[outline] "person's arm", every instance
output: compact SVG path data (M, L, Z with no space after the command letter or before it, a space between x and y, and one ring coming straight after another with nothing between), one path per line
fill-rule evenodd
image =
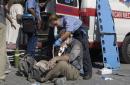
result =
M36 17L36 14L33 8L28 8L28 10L32 15Z
M35 9L36 4L35 0L27 0L27 8L28 12L32 14L32 15L36 17L36 14L34 9Z
M16 20L21 20L22 16L21 14L17 14L16 18L18 19Z
M38 3L34 0L29 0L27 1L28 5L28 12L30 12L37 20L37 26L39 30L41 27L41 19L40 12L39 5L36 4ZM38 14L36 14L37 11Z
M63 41L67 39L71 34L71 32L65 32L65 34L61 36L61 40Z
M16 5L18 6L16 9L16 18L18 22L21 22L22 17L24 9L23 9L22 5L18 4L20 5Z
M8 14L6 14L7 19L8 19L11 24L12 28L13 26L15 30L16 29L15 25L14 25L12 20Z
M14 1L12 0L8 0L7 7L9 10L12 5Z
M6 15L7 19L11 22L9 23L13 23L13 22L9 15L7 13Z
M36 17L37 19L37 24L39 30L41 27L42 20L41 17L40 13L40 9L39 5L36 5L36 9L37 13Z
M69 54L66 54L62 56L58 56L53 58L52 60L56 61L54 62L63 61L73 61L81 54L82 46L81 42L75 39L72 41L71 42L72 46L71 51Z
M82 23L81 20L76 19L78 18L70 17L65 17L66 27L65 25L66 29L66 33L62 36L61 35L61 40L63 40L63 41L71 35L71 33L73 33L80 27Z
M64 40L66 40L71 34L71 32L65 32L59 39L55 41L54 46L60 46Z
M69 59L69 55L64 55L62 56L58 56L53 58L52 61L53 59L57 62L62 61L67 61L67 63Z
M55 65L57 63L55 62L64 61L68 62L69 60L69 55L65 55L61 56L57 56L52 59L49 61L49 66L51 70Z

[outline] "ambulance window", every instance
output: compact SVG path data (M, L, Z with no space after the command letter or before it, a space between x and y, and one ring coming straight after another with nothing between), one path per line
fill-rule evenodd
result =
M77 0L58 0L58 3L67 5L72 6L78 7L77 6Z

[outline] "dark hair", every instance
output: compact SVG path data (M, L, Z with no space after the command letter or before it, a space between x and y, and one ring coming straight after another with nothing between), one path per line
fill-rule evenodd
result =
M13 4L23 4L25 0L9 0L8 3Z
M54 14L52 14L51 16L50 14L49 21L54 21L60 19L62 16Z

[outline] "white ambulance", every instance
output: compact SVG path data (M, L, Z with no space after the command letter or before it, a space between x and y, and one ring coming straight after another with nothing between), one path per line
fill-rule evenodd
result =
M99 33L97 29L96 22L96 0L50 0L50 1L47 5L45 11L49 13L54 13L63 15L67 15L76 17L80 17L85 24L89 27L89 36L90 48L94 48L95 49L99 47L100 47L100 38ZM109 3L111 8L113 12L113 14L115 25L117 36L117 40L119 48L120 48L121 60L122 61L126 63L130 63L130 7L124 3L123 4L122 0L109 0Z

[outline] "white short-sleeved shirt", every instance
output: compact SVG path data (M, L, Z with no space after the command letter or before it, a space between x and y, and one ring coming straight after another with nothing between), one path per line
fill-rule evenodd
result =
M17 21L17 15L22 15L23 13L23 8L21 4L13 4L10 8L10 10L9 15L12 20L13 24L15 25L16 29L12 26L11 27L11 23L7 20L6 24L7 22L7 26L6 39L7 43L11 43L16 44L16 42L18 38L19 31L20 25Z
M21 4L13 4L10 9L10 16L11 18L16 20L17 18L15 17L19 14L22 15L23 13L23 8Z

